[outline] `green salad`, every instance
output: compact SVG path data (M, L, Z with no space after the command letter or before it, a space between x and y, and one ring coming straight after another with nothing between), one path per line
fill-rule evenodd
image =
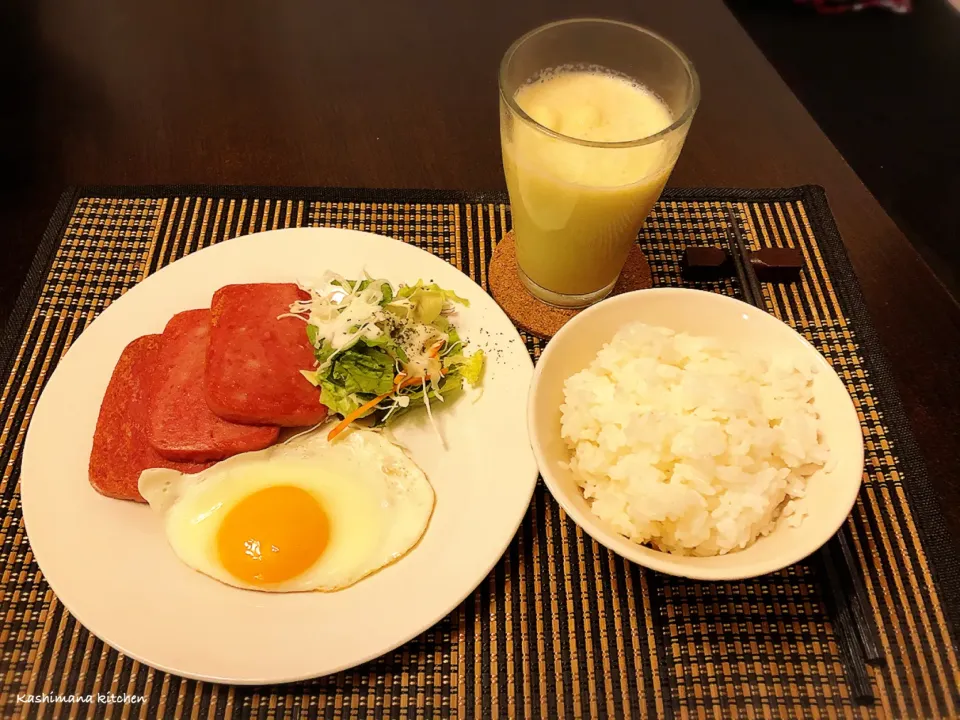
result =
M385 425L411 410L423 406L433 422L431 406L445 401L468 385L478 387L483 372L484 356L481 350L468 351L455 326L456 306L469 306L468 301L432 283L394 286L388 280L376 279L349 280L329 273L317 288L305 288L312 297L294 305L290 311L307 320L306 333L316 353L316 368L302 370L303 375L321 390L321 400L331 411L343 415L343 420L330 434L331 439L357 419L372 416L374 426Z

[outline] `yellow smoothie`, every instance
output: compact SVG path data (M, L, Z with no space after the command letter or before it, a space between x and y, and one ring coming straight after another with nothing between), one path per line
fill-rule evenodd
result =
M669 127L674 119L668 107L651 91L627 79L603 72L561 71L519 88L514 100L532 119L566 138L558 138L518 119L509 122L507 113L501 112L504 169L511 201L518 261L522 273L542 288L561 295L585 295L608 289L616 280L641 225L661 193L680 151L685 128L649 144L624 147L596 147L576 143L568 138L605 143L623 142L648 137Z

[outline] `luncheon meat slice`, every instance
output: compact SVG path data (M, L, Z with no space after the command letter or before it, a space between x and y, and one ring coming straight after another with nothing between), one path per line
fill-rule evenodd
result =
M161 347L161 335L155 334L138 338L127 345L115 367L102 402L95 432L89 466L89 482L99 493L113 498L145 502L138 490L139 475L147 468L167 468L190 474L199 472L213 463L180 463L163 459L152 447L146 437L150 399L153 391L153 378Z
M292 302L310 297L293 284L248 284L224 286L214 294L211 309L211 327L206 369L207 404L217 415L232 422L258 424L272 424L288 427L316 425L326 417L327 409L320 401L320 393L299 371L314 368L315 358L313 348L307 338L304 320L293 317L279 317L289 312Z
M277 440L280 428L276 426L244 425L230 422L214 414L207 405L204 381L207 349L209 344L210 310L203 309L182 312L173 316L164 329L147 432L149 442L160 455L168 460L198 462L223 459L244 452L265 449Z

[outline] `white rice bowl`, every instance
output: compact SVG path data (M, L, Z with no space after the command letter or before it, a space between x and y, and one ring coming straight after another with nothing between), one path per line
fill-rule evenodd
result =
M829 451L822 434L812 386L817 367L800 354L780 353L772 357L725 348L715 341L637 322L622 328L586 368L565 380L560 432L571 453L569 466L593 513L627 539L678 555L715 556L743 549L784 522L797 527L806 515L803 500L807 480L829 462Z

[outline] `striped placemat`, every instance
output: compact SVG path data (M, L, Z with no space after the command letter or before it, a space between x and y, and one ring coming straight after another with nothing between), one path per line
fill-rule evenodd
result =
M768 309L813 341L847 382L867 438L864 486L848 524L885 657L869 671L875 703L861 707L852 700L817 567L807 562L756 580L728 583L688 582L639 569L597 545L566 518L541 484L518 535L493 573L461 607L418 639L367 665L313 682L273 687L232 687L190 681L157 672L112 650L81 627L59 603L32 558L19 507L19 459L32 409L49 374L74 339L109 303L153 271L201 247L246 233L293 226L336 226L385 234L436 253L484 285L491 250L511 225L505 197L432 191L184 187L76 188L63 196L0 345L0 366L8 371L0 400L0 694L0 717L185 717L322 718L783 717L943 718L960 715L958 650L960 571L855 280L821 189L809 187L773 190L685 190L667 192L640 236L657 285L683 285L677 268L685 244L719 243L725 228L724 203L735 203L751 246L798 246L807 260L804 280L793 286L764 286ZM543 341L526 335L529 352L537 358ZM735 295L733 283L722 282L711 289Z

